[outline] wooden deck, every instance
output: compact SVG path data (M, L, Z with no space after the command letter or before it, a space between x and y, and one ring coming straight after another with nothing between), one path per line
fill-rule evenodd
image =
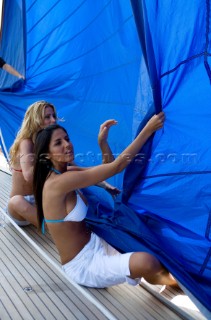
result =
M0 320L15 319L37 319L80 319L116 319L127 320L143 319L150 320L169 319L174 320L181 319L185 319L189 320L194 319L202 320L207 319L201 313L196 310L187 309L187 304L181 307L177 306L171 302L172 299L179 296L186 297L181 291L169 290L165 289L162 293L159 293L161 286L152 286L146 283L141 286L133 287L125 284L105 289L99 289L85 288L74 283L68 280L60 267L58 254L56 249L49 234L43 235L39 234L35 227L31 226L20 228L5 216L4 209L6 206L11 184L11 175L0 170L0 283Z

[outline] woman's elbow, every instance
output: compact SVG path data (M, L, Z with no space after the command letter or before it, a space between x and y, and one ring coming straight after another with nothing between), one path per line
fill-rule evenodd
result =
M32 183L33 181L33 174L30 172L23 172L23 174L24 180L28 183Z

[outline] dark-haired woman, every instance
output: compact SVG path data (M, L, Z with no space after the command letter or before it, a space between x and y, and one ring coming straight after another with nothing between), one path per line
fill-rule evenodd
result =
M86 216L88 203L80 191L81 188L93 185L110 177L122 171L139 151L142 146L155 130L160 129L163 125L165 114L161 113L152 117L138 136L113 162L104 164L86 169L88 170L67 171L67 164L74 160L74 153L73 146L65 129L58 125L53 125L39 132L35 144L34 192L37 205L39 226L44 228L46 223L58 250L63 268L66 274L77 283L85 286L102 288L122 283L126 281L132 284L136 284L142 276L149 282L155 284L163 284L172 285L176 284L174 279L155 257L145 252L127 253L121 254L102 239L88 230L84 220Z

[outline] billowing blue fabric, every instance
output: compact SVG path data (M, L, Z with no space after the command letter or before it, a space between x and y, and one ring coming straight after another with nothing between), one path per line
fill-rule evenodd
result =
M104 0L100 1L88 0L73 1L65 0L36 0L24 0L22 4L22 30L17 28L20 32L24 31L24 44L17 50L22 50L25 66L26 81L17 81L8 89L6 84L2 87L0 95L1 115L0 123L7 150L11 145L27 107L35 101L43 99L51 102L56 106L59 117L66 119L62 124L67 128L75 146L76 160L78 164L89 166L101 163L100 149L97 144L97 136L100 124L109 119L116 119L119 124L110 131L110 142L115 155L132 140L133 114L140 67L141 51L131 6L129 0ZM2 43L2 53L9 42L19 48L15 39L19 39L17 33L12 33L19 20L19 12L10 19L10 11L15 12L18 2L5 0L6 6L4 22L9 20L10 24L3 34ZM123 183L121 174L109 181L121 188ZM11 51L11 59L13 63L16 58L15 54ZM10 58L8 51L7 61Z
M30 104L38 100L47 100L55 104L59 116L65 119L64 125L68 131L75 148L76 163L87 166L99 164L101 160L100 151L97 145L97 135L100 123L112 117L118 121L118 126L111 129L109 140L114 154L118 154L141 129L148 118L162 107L166 115L165 127L156 133L125 172L123 198L120 196L114 207L111 197L103 191L93 187L85 191L90 201L89 217L87 221L94 230L122 252L145 250L156 255L180 282L209 310L211 298L211 248L210 243L211 231L210 168L211 150L209 141L211 104L210 75L211 44L210 37L211 9L209 0L130 0L80 0L76 1L62 0L17 0L11 1L5 0L5 6L1 55L27 77L25 81L16 80L11 76L5 74L1 81L0 104L1 109L0 126L2 134L1 145L5 144L8 151L20 125L25 111ZM109 180L113 184L122 187L122 174Z
M210 125L211 113L211 91L210 80L211 52L210 48L211 42L211 1L152 1L137 1L132 1L138 28L145 28L144 39L142 29L139 33L146 64L145 70L139 76L151 86L148 94L142 95L137 91L137 101L154 110L159 111L159 101L162 101L162 108L166 116L164 128L157 132L127 169L124 178L123 202L117 203L113 214L107 215L104 206L97 208L98 219L93 218L91 222L95 231L120 250L126 251L135 250L146 250L156 255L172 273L198 300L206 309L205 314L210 319L211 303L211 186L210 182L211 170L211 147L209 139L211 129ZM142 128L145 121L141 121L138 131ZM204 312L203 308L199 303L198 307ZM108 225L105 229L105 219Z
M211 174L211 147L209 139L211 132L210 120L211 112L211 74L210 70L211 62L211 1L180 1L176 0L164 1L144 1L144 6L139 7L144 16L145 25L147 25L152 52L146 52L148 59L152 56L156 58L155 72L159 77L162 106L166 116L164 128L155 134L149 159L144 171L138 168L138 163L132 165L126 173L124 183L126 189L129 183L131 195L126 202L128 206L138 213L150 230L164 244L160 248L162 252L166 252L166 264L170 253L176 264L181 265L188 277L182 281L188 289L211 311L211 186L210 182ZM180 268L170 269L175 276L180 280ZM131 186L130 170L134 175L132 191ZM153 70L148 70L152 86L154 78L150 74Z

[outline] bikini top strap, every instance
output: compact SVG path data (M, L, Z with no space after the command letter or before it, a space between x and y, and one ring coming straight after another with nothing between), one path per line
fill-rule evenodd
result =
M45 234L45 219L43 217L41 229L42 230L42 234Z
M57 223L64 222L64 219L46 219L44 218L42 222L42 232L44 235L45 231L45 222L48 223Z

